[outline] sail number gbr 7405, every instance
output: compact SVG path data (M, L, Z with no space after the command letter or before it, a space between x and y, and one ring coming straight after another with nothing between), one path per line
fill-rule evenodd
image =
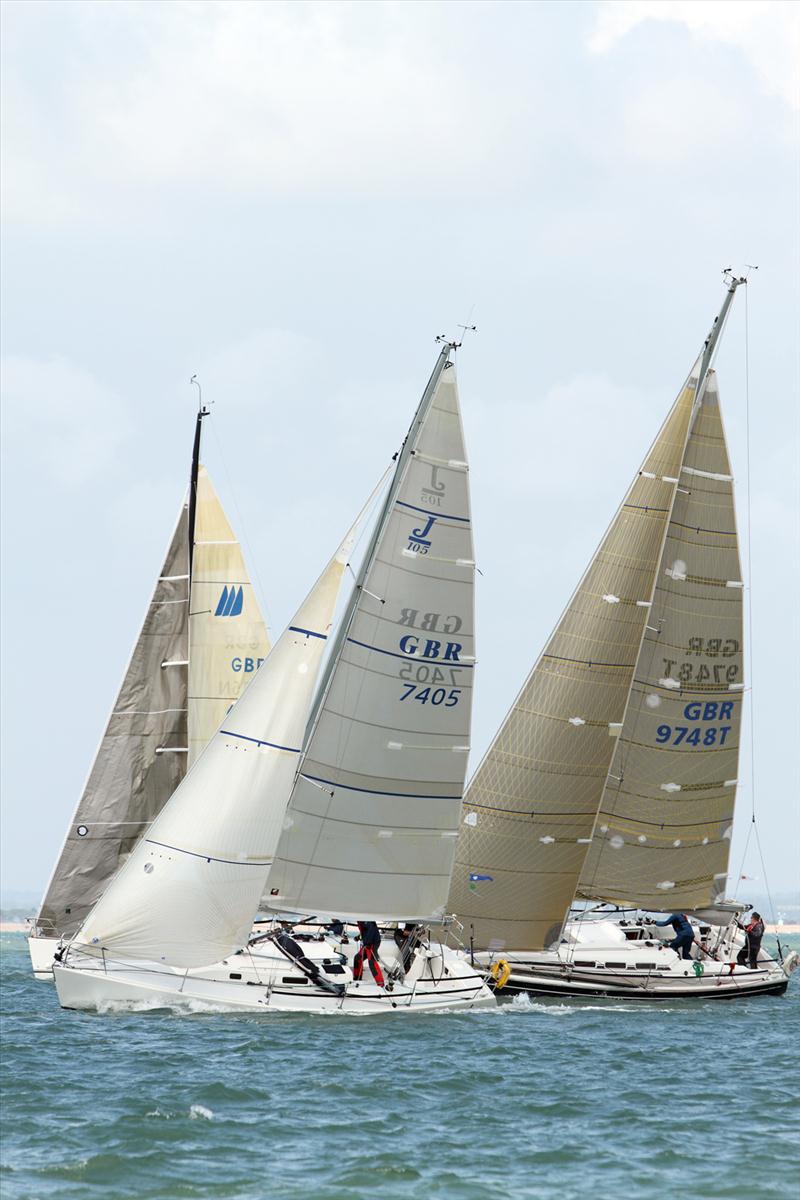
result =
M716 722L732 721L733 701L692 702L684 706L683 718L692 724L671 725L665 724L657 726L655 740L660 745L702 747L723 747L732 729L732 724L717 724ZM716 724L705 724L712 721Z

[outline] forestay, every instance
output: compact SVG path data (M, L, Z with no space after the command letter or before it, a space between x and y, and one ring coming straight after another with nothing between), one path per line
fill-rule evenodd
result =
M348 917L425 919L441 915L447 895L467 762L474 667L473 558L467 468L455 375L443 349L397 463L397 469L340 630L326 685L322 692L269 880L270 902L274 910Z
M212 964L245 944L260 901L298 763L303 736L344 569L352 542L352 530L231 712L91 913L75 941L124 956L189 968Z
M198 470L189 624L188 740L188 766L191 767L252 675L269 652L269 640L246 568L240 547L205 468L201 465Z
M655 577L685 449L700 367L696 363L557 626L470 783L465 802L455 870L448 905L474 933L475 945L535 949L546 946L557 934L574 895L623 718L643 633L649 623Z
M189 543L187 507L184 503L119 692L37 918L37 926L45 935L70 937L81 924L115 871L185 774L187 740L187 680L185 667L188 650ZM164 668L165 663L183 664Z
M743 590L735 517L733 486L714 372L708 377L683 461L671 520L658 569L654 600L637 664L628 707L600 807L594 837L580 879L578 895L654 909L670 906L682 909L711 904L725 888L736 786L740 723L744 687L742 657Z

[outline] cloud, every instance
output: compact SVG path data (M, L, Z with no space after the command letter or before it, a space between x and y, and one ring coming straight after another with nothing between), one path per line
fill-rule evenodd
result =
M778 96L793 109L800 107L800 77L798 73L800 58L800 17L797 6L777 0L738 0L734 3L716 0L614 0L607 0L599 5L595 26L587 40L588 49L600 55L612 50L631 32L647 22L667 22L683 26L700 45L721 44L740 51L756 73L766 94Z
M5 452L7 457L18 456L39 461L58 484L81 487L117 470L120 448L131 432L132 421L120 397L97 380L90 372L59 357L46 361L11 355L1 363Z
M41 5L62 36L65 51L47 82L39 79L33 47L41 35L41 12L26 13L20 5L5 19L10 32L5 77L6 212L20 219L73 216L92 205L101 210L124 189L199 188L198 200L239 191L287 197L325 193L333 188L344 195L446 193L467 181L484 191L496 176L489 168L497 156L497 129L506 129L517 119L512 90L501 80L489 88L460 56L441 52L450 37L448 6L203 2L176 0L168 4L145 3Z

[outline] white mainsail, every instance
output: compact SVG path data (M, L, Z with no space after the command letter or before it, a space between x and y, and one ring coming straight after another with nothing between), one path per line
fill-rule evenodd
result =
M467 467L455 376L447 346L442 351L397 462L396 471L333 651L268 882L271 907L277 911L358 917L424 919L442 915L449 885L467 760L474 665L473 558Z
M538 950L557 936L575 894L620 898L636 903L673 904L676 895L711 898L710 876L722 870L734 784L738 723L734 701L724 754L696 759L683 789L658 742L658 728L677 717L682 691L652 676L657 645L668 657L673 643L677 668L691 659L689 637L702 638L704 670L711 668L712 688L728 686L730 675L716 675L706 647L719 636L730 652L724 666L740 670L737 606L741 596L727 461L715 393L707 371L736 287L735 280L699 358L558 625L470 783L448 904L471 929L476 945ZM652 850L667 840L672 852L693 846L693 858L659 860ZM684 799L696 788L693 811L667 807L680 788ZM642 802L642 772L647 772L661 799ZM633 778L637 795L615 803L622 772L627 792ZM706 500L691 483L709 484L711 510L700 511ZM634 745L645 726L654 744L645 751ZM691 560L692 583L680 579L682 561ZM640 709L665 714L659 722L637 717ZM724 617L712 612L712 597L724 597ZM678 601L664 590L672 581L683 588ZM692 550L680 553L683 537L693 540ZM593 835L605 839L604 848L595 850ZM634 812L649 823L646 827L631 820ZM636 877L623 883L630 862ZM654 708L650 695L658 695L662 708ZM702 695L712 702L718 693L710 690ZM597 817L602 805L611 815Z
M186 774L187 767L208 739L269 650L269 639L236 541L207 472L199 460L201 427L208 410L201 409L196 420L189 495L182 505L170 544L119 692L47 888L36 922L38 933L54 937L72 937L141 836ZM230 606L219 603L225 593L234 597Z
M578 884L578 895L649 908L693 908L711 904L725 889L736 788L743 687L743 587L736 526L733 486L714 372L710 372L687 445L664 549L658 569L654 600L636 667L630 698L598 814L594 835Z
M76 942L120 955L189 968L217 962L245 943L262 894L297 767L304 732L343 573L353 539L352 529L262 666L190 771L112 882L77 935Z

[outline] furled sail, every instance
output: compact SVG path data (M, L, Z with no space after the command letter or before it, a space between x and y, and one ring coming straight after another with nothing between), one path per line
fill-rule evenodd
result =
M710 371L681 466L680 481L658 570L654 599L637 662L629 703L598 813L594 836L580 878L577 895L655 909L671 906L683 909L711 904L725 888L737 777L740 722L743 697L743 588L737 538L733 486L714 372Z
M396 471L339 632L328 675L320 694L268 885L273 910L358 917L423 919L443 914L449 884L467 761L474 662L473 588L474 572L467 467L454 370L446 346L440 356L398 460Z
M266 881L298 763L304 733L342 577L352 543L351 531L241 697L92 911L75 940L121 955L189 968L217 962L246 942Z
M644 630L650 619L654 582L686 444L700 368L696 363L557 626L470 783L467 793L448 905L474 933L475 945L533 949L544 947L558 931L575 892L622 721Z
M44 935L71 937L90 911L109 880L185 774L187 738L187 695L186 664L188 649L189 545L187 508L184 503L119 692L40 909L36 924Z
M269 639L245 565L240 547L205 468L200 465L197 478L195 520L189 623L188 714L188 768L192 766L253 674L269 652Z

